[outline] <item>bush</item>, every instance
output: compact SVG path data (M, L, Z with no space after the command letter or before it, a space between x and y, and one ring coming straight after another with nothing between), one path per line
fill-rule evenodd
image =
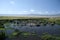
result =
M0 32L0 40L5 40L5 36L6 37L4 32Z
M41 36L41 39L44 40L60 40L60 37L53 36L49 34L45 33Z

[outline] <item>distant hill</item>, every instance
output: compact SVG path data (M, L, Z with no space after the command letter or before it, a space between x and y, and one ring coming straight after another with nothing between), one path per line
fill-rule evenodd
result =
M60 12L59 14L49 14L51 15L43 14L36 14L30 13L32 14L0 14L0 16L60 16Z
M60 16L60 14L29 14L27 15L34 16Z

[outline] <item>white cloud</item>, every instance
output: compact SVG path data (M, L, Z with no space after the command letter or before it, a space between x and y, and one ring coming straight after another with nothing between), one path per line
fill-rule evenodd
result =
M10 1L10 4L15 4L15 2L14 1Z
M37 11L33 10L27 11L29 10L25 11L27 10L22 11L18 11L6 10L0 10L0 14L29 14L33 13L34 14L51 14L49 13L53 14L57 13L55 14L60 13L60 11L56 12L52 11L51 12L45 11Z
M29 11L34 12L36 10L31 10Z
M27 11L22 11L25 12L29 12Z

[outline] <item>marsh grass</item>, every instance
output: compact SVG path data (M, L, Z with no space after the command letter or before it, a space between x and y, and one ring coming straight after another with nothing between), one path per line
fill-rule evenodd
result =
M24 32L20 32L20 31L16 29L16 30L10 27L9 28L10 24L8 23L15 21L13 20L18 20L16 21L20 20L18 21L25 23L23 22L29 23L33 23L35 20L35 24L39 26L39 28L41 24L45 26L46 26L46 24L59 24L60 26L60 17L58 18L46 18L34 17L2 17L4 16L0 17L0 31L4 30L4 31L0 33L0 37L3 38L5 38L5 35L10 38L13 38L17 36L18 38L19 35L24 37L35 36L37 35L38 36L43 40L60 40L60 37L58 37L51 35L47 33L42 34L42 36L38 35L34 33ZM15 30L15 32L14 32L9 36L3 32L6 30L9 30L7 29ZM8 28L3 28L5 27L1 24L6 24ZM60 29L56 29L59 30L60 30ZM2 21L1 22L1 20L2 20ZM54 22L55 22L56 23L54 23Z

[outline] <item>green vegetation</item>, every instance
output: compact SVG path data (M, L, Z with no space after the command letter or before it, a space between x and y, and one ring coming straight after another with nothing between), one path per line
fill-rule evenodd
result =
M27 23L31 22L32 23L39 24L43 23L43 25L46 25L47 23L54 24L59 24L60 26L60 17L54 17L56 18L52 17L20 17L8 16L1 16L0 19L1 20L0 23L4 24L2 23L9 24L7 23L12 22L16 20L19 21Z
M36 36L36 35L40 37L38 38L41 38L43 40L60 40L60 37L57 37L46 33L41 36L34 33L26 32L20 32L19 30L9 27L11 25L9 24L13 22L13 21L17 21L26 25L29 23L32 23L34 26L40 26L41 25L46 26L46 24L51 24L52 25L56 24L60 25L60 17L53 18L52 16L52 18L48 17L50 18L46 17L48 18L44 17L46 18L42 17L44 18L38 17L7 17L1 16L0 19L0 32L1 30L0 35L0 40L1 38L4 39L7 35L7 37L12 38L20 36L27 37L32 36ZM7 34L5 36L5 31L6 29L9 30L7 29L15 30L9 37ZM4 24L8 27L9 28L6 28L5 29ZM15 22L13 23L16 24ZM18 22L17 24L19 24ZM34 24L35 24L36 25L34 25Z
M0 40L4 40L5 38L6 37L4 32L0 32Z
M19 34L22 38L28 38L30 36L32 37L32 36L35 37L35 36L38 37L39 39L41 39L41 40L60 40L60 37L57 37L58 36L50 35L51 34L45 33L40 36L34 33L33 34L28 32L21 32L21 34ZM13 34L13 36L11 35L11 38L17 37L15 35L17 35L17 33L14 32ZM18 36L17 36L18 37Z
M41 37L42 40L60 40L60 37L58 37L48 34L43 34Z
M5 28L0 28L0 30L5 30Z
M58 20L56 20L56 24L59 24L60 26L60 19Z
M4 40L6 36L5 35L5 30L4 26L0 24L0 40Z
M25 36L27 35L30 35L30 33L25 32L21 34Z

